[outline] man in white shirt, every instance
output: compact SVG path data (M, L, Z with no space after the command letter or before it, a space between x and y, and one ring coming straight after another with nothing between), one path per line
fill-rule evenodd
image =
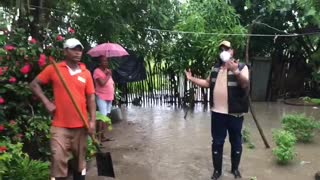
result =
M235 178L242 178L238 168L239 167L242 151L242 133L241 135L243 120L243 114L248 112L248 95L250 83L249 80L249 74L248 67L244 64L240 63L233 58L233 51L231 47L231 43L228 41L222 41L219 45L220 57L219 61L213 68L211 73L207 79L201 79L193 77L190 71L186 71L186 76L188 80L201 87L210 88L210 100L212 114L211 119L212 149L212 154L214 170L211 179L217 180L221 176L222 172L223 146L228 131L231 146L231 165L232 163L231 171Z

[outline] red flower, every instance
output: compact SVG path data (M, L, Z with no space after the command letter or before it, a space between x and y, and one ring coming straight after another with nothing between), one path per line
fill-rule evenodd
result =
M29 43L32 44L36 44L37 40L36 42L36 39L32 38L33 39L29 40Z
M12 120L10 120L9 123L12 127L13 126L17 124L16 121Z
M7 151L7 148L4 146L0 146L0 153L3 153Z
M44 54L40 54L39 61L38 59L38 64L41 68L42 67L46 64L46 56Z
M69 27L68 30L68 31L70 34L74 34L75 32L75 30Z
M59 34L56 38L57 41L63 41L65 39L60 35Z
M3 125L0 125L0 132L4 131L5 129Z
M14 77L10 77L9 82L10 83L12 84L16 82L16 78Z
M6 101L2 98L0 98L0 104L4 104L5 102Z
M8 67L0 67L0 75L2 75L7 71Z
M16 48L15 47L11 45L7 45L3 48L7 51L12 51Z
M31 70L31 68L30 64L25 64L20 70L20 72L24 75L28 74Z

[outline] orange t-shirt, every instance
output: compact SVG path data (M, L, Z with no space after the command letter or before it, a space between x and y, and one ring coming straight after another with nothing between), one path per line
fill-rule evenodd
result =
M42 84L50 84L53 86L54 102L56 106L52 123L53 126L67 128L76 128L83 127L84 125L65 89L57 74L54 69L53 65L48 65L37 77L38 81ZM64 61L57 64L57 66L61 73L70 91L74 98L76 103L80 109L81 112L88 122L86 96L95 93L94 88L92 77L90 72L86 69L85 64L79 63L79 65L81 72L74 75L70 74L68 67Z

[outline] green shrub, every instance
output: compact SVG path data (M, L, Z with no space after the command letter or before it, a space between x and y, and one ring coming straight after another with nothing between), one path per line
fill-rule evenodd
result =
M96 119L97 121L101 121L107 124L108 126L108 128L111 132L112 128L112 123L110 118L109 117L102 114L98 111L96 111Z
M292 160L293 160L295 156L295 152L294 147L296 140L296 138L291 132L284 130L273 131L273 139L277 147L273 148L273 153L275 156L278 163L283 165L288 163Z
M282 125L283 129L288 131L295 135L295 136L299 142L310 142L313 138L315 134L315 131L318 127L319 129L319 123L314 120L313 118L309 117L307 117L303 114L290 114L292 115L287 115L282 118Z
M302 100L306 102L310 102L311 100L311 98L307 96L306 97L302 97Z
M311 103L310 102L317 105L320 105L320 99L318 98L317 98L303 97L303 99L302 97L303 101L307 102Z
M32 160L27 154L22 152L23 143L18 143L12 144L8 139L0 143L1 148L0 157L0 179L6 179L13 180L17 179L22 180L44 180L48 179L49 175L49 164L50 163L36 160Z
M94 144L93 143L91 138L88 138L87 143L86 159L87 161L92 159L96 153L97 151L97 150Z
M255 145L251 142L250 141L247 145L247 148L251 149L255 149Z
M255 147L255 146L251 141L250 135L250 131L246 128L243 128L242 133L242 139L245 144L247 144L247 147L250 149L254 149Z
M312 98L310 101L315 104L320 105L320 97L319 99L315 98Z
M250 132L245 128L243 128L242 133L242 139L244 143L246 143L250 142Z
M4 177L4 179L10 179L29 180L44 180L48 179L49 175L49 163L35 160L31 160L28 155L25 154L25 156L16 158L11 161L7 172Z

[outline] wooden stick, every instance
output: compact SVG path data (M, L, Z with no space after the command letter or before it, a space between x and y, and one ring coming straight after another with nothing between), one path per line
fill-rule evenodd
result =
M258 120L256 117L256 115L254 109L252 105L252 103L251 98L249 93L249 103L250 111L252 115L254 121L258 129L260 135L263 141L266 148L270 148L270 146L264 134L263 129L262 129ZM246 55L245 59L247 64L249 63L249 50L250 40L250 36L247 37L246 51ZM249 33L253 32L252 31L253 25L249 26Z
M264 143L266 148L270 148L270 146L264 134L263 130L260 125L259 122L256 117L254 109L252 105L251 99L249 96L249 103L250 111L252 115L254 121L257 127L261 137Z

